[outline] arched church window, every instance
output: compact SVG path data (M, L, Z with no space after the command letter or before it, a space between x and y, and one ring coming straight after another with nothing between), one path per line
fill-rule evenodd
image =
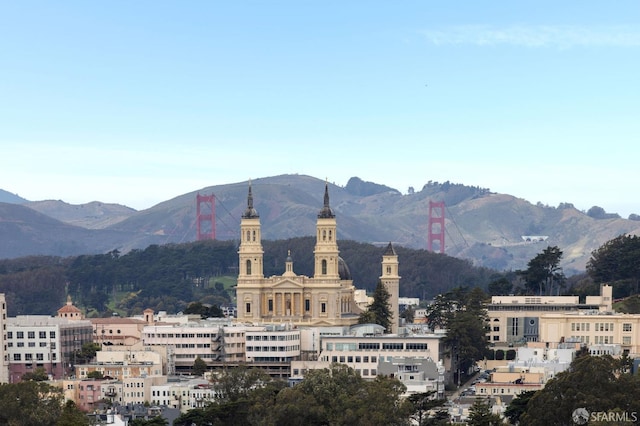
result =
M326 231L327 230L323 230L322 235L322 240L325 241L326 241L326 236L327 238Z
M332 232L333 231L329 230L329 241L332 241Z
M249 243L250 239L250 231L247 231L246 237L246 241L248 241Z
M390 275L391 273L391 267L389 266L387 266L387 275Z
M253 234L253 240L255 243L256 239L256 232L254 229Z
M251 275L252 273L252 267L251 260L247 260L246 263L246 269L247 275Z
M324 259L322 261L322 275L326 275L327 273L327 261L328 260Z

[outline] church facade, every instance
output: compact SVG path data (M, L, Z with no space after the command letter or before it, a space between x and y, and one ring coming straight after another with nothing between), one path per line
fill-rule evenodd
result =
M316 242L314 250L314 275L310 277L296 274L293 269L293 262L290 255L286 259L284 273L279 276L263 277L263 248L261 242L261 229L260 218L253 205L253 196L251 186L249 188L247 207L241 218L240 231L241 235L239 249L239 273L237 283L237 309L238 321L247 323L288 323L294 325L323 326L349 326L357 323L361 310L357 305L355 295L356 291L347 265L339 255L337 239L337 222L329 202L328 184L325 184L324 204L317 216L316 233ZM394 300L389 300L394 313L393 333L397 330L397 299L399 279L397 257L390 244L383 257L382 266L382 278Z

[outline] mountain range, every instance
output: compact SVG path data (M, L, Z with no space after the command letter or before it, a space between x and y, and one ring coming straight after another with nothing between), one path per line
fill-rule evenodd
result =
M526 269L528 261L548 246L558 246L563 252L562 266L566 275L583 272L592 251L621 234L640 234L640 221L620 218L616 215L580 211L567 202L555 207L532 203L510 195L494 193L488 189L447 182L429 182L420 190L404 194L387 186L353 177L344 187L328 183L331 207L338 220L338 239L383 245L389 242L414 249L428 249L429 201L444 202L445 254L467 259L477 265L502 270ZM222 240L238 239L240 218L247 205L248 188L251 184L255 208L260 215L263 239L272 240L314 235L317 215L323 204L325 181L307 175L280 175L243 182L212 186L178 196L141 211L120 205L101 202L73 205L60 200L29 201L0 189L0 259L39 255L70 256L142 249L150 245L187 242L196 240L197 195L215 195L215 238Z

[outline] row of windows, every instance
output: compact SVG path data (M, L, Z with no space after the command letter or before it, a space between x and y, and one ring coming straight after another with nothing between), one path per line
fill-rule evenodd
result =
M332 356L331 362L336 363L338 362L343 363L347 362L350 363L370 363L368 362L377 363L377 356L370 356L372 357L366 356Z
M280 341L299 340L299 335L294 335L290 334L288 335L269 335L271 336L263 335L254 335L256 336L248 335L246 337L246 341Z
M27 331L27 339L35 339L36 331ZM41 339L46 339L47 335L46 331L39 331L37 336ZM24 331L18 331L14 334L16 334L16 339L24 339ZM56 331L49 331L49 339L56 339ZM13 332L8 330L7 335L7 339L13 339Z
M46 347L48 346L48 342L44 342L40 341L38 346L41 347ZM25 346L24 342L16 342L15 346L18 347L23 347ZM27 347L36 347L36 346L35 342L27 342ZM51 342L49 345L52 350L56 349L56 345L55 342ZM13 347L15 343L11 342L7 342L7 347Z
M409 342L405 343L401 342L388 342L384 343L376 342L361 342L357 344L357 350L380 350L381 347L384 350L428 350L428 344L419 342ZM326 343L326 350L334 350L334 346L336 351L351 351L356 350L356 343L335 343L335 345L331 342Z
M29 353L25 353L24 356L24 360L27 361L31 361L34 359L33 356L35 354ZM16 361L22 361L22 354L20 353L14 353L13 356L13 360ZM44 354L40 353L36 353L35 356L35 360L40 361L44 361ZM52 360L56 360L56 355L54 352L51 356Z
M607 332L610 331L614 331L614 323L601 323L597 322L599 323L594 323L594 331L603 331ZM590 323L571 323L571 331L590 331ZM632 323L623 323L623 331L629 332L632 331Z
M246 350L248 351L246 352L258 352L262 351L266 352L273 351L295 351L300 350L300 346L299 345L296 345L292 346L277 346L279 347L272 346L270 347L266 346L260 347L262 346L247 346Z

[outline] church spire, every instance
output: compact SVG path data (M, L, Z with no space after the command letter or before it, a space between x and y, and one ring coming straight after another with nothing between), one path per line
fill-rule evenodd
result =
M248 196L247 201L247 207L245 211L242 216L244 218L259 218L258 212L255 209L253 205L253 201L252 190L251 182L249 182Z
M318 218L335 218L335 216L330 207L329 203L328 182L325 182L324 204L323 208L322 209L318 214Z

